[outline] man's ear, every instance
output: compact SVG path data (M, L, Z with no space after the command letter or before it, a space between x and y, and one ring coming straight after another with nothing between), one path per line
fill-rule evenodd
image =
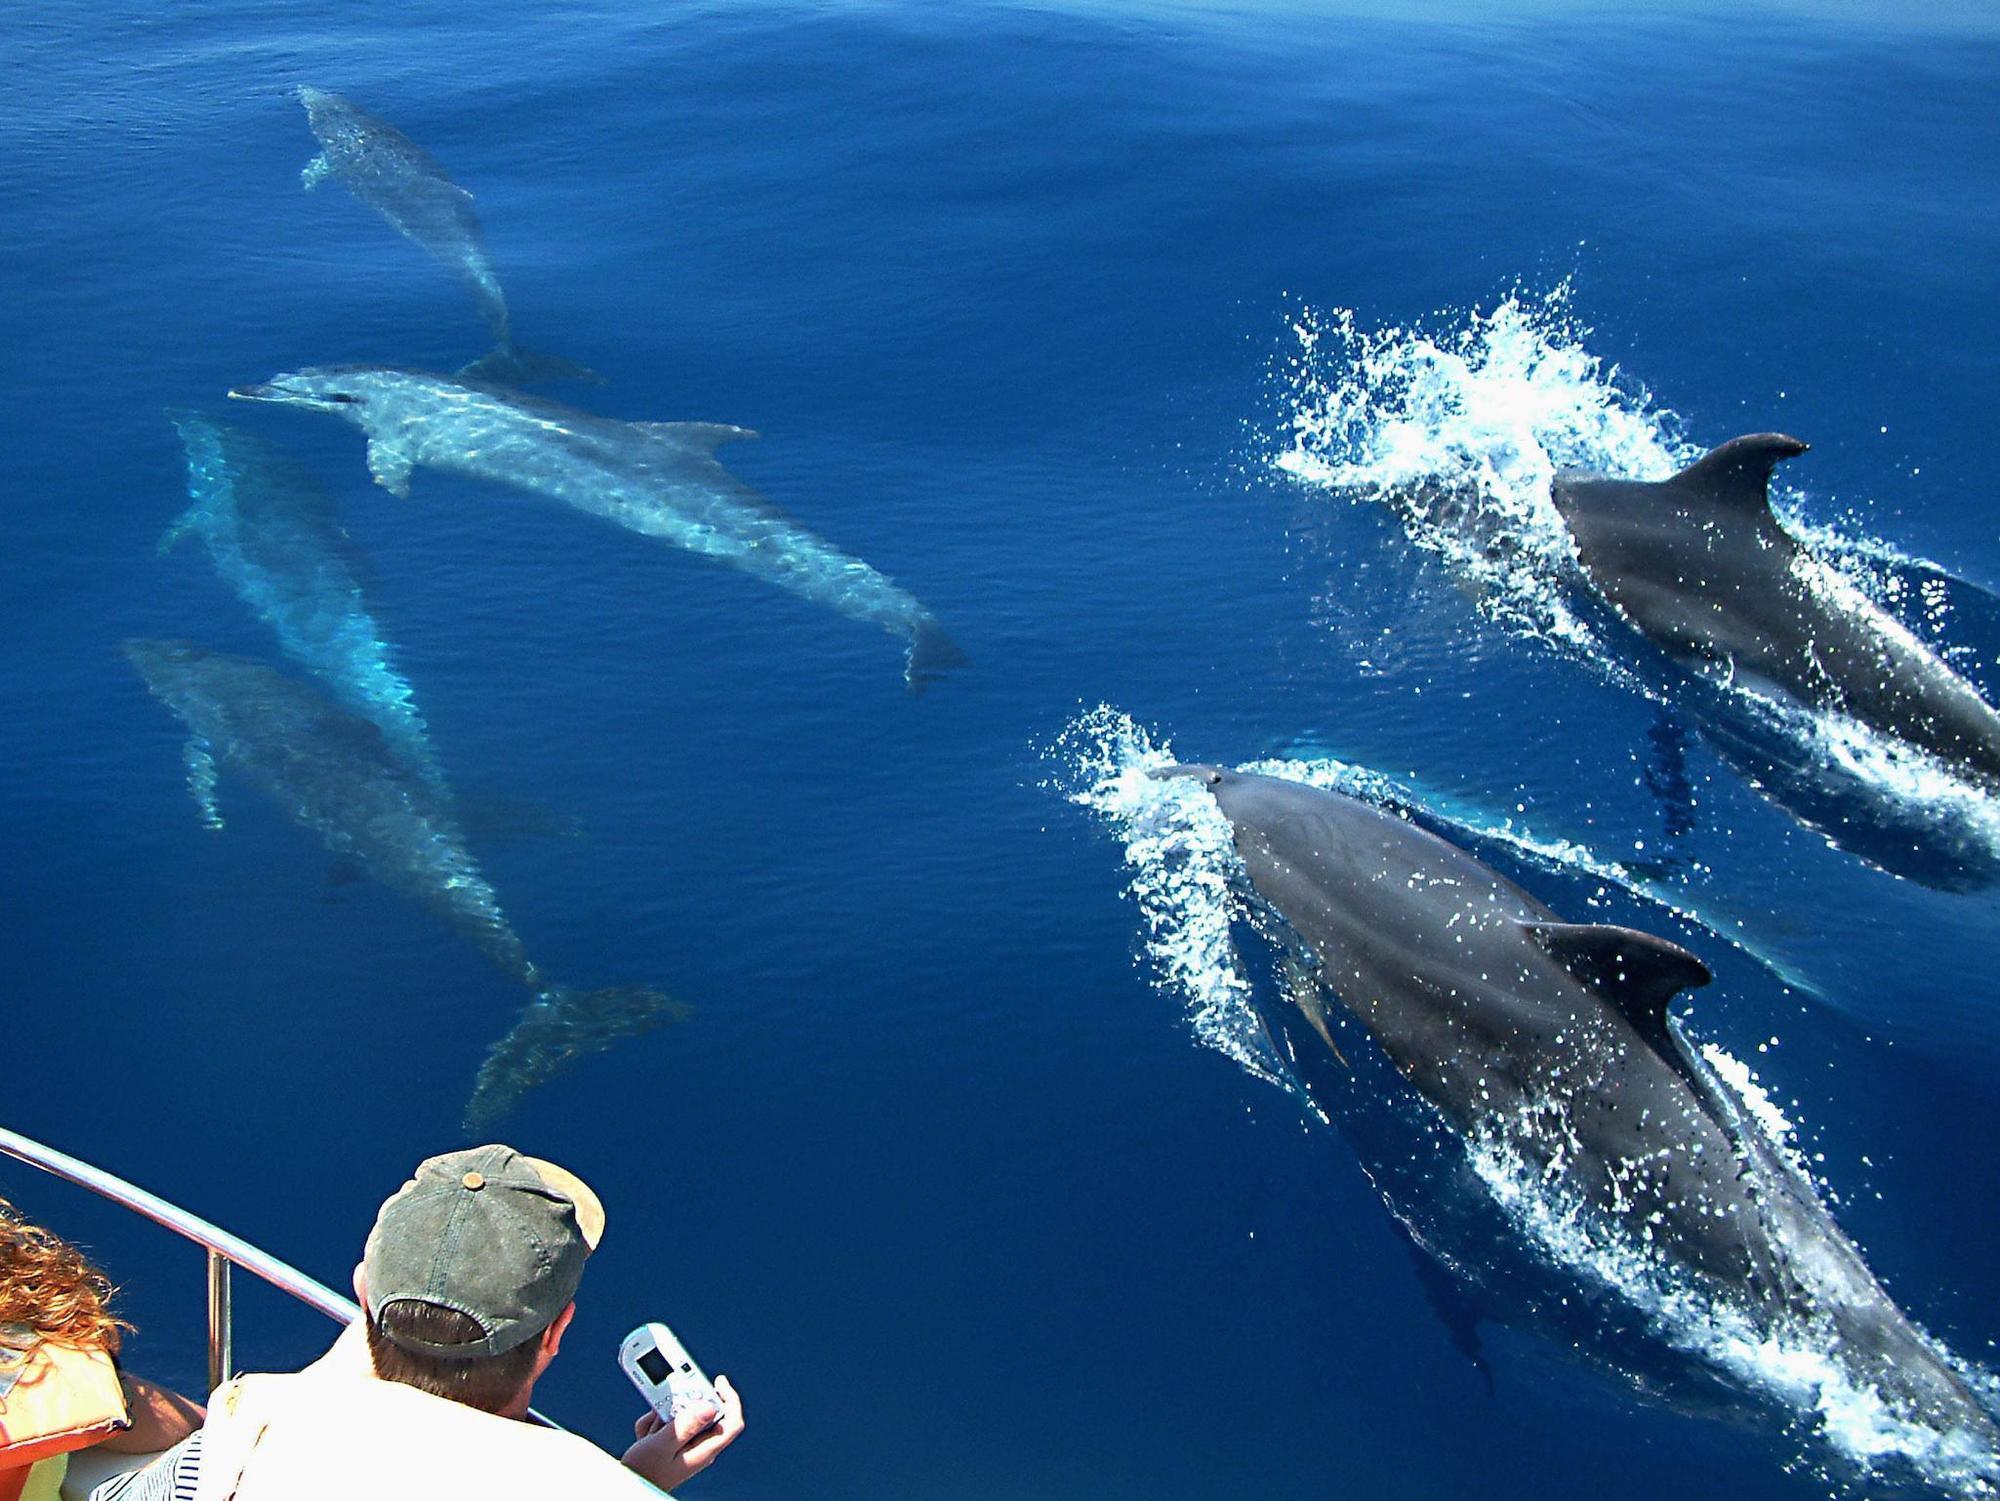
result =
M561 1341L575 1313L575 1304L573 1300L544 1331L541 1338L544 1355L548 1359L553 1359L559 1350Z
M356 1300L365 1310L367 1302L363 1263L357 1263L352 1276L352 1284Z

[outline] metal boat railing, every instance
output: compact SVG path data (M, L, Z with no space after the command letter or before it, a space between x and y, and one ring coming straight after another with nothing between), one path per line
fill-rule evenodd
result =
M91 1191L205 1248L207 1257L208 1381L211 1392L233 1376L233 1337L231 1267L237 1265L343 1325L356 1321L360 1312L356 1303L274 1256L206 1220L107 1171L0 1126L0 1152ZM529 1418L546 1426L560 1426L532 1410Z

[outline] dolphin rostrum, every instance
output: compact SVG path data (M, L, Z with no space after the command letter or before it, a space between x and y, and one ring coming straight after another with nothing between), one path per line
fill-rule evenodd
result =
M254 614L274 631L285 654L322 681L345 707L374 722L395 749L442 790L445 784L408 680L397 671L365 593L365 561L353 545L328 494L296 457L237 428L189 411L171 414L187 452L189 506L160 539L162 553L190 534L201 537L219 575Z
M463 839L450 802L432 779L406 761L377 724L342 708L306 685L252 661L179 641L127 640L124 652L153 694L183 721L191 734L186 754L190 783L210 828L223 827L215 798L218 762L254 783L339 858L444 919L502 972L535 994L513 1030L488 1052L467 1109L468 1130L505 1113L523 1093L576 1058L686 1014L682 1003L636 985L588 992L553 983L531 959Z
M602 381L596 373L575 362L521 350L514 342L505 296L488 258L482 227L473 209L471 194L451 181L433 158L396 128L358 109L341 96L304 85L296 92L323 150L302 171L303 186L310 191L329 178L337 178L360 200L460 279L470 289L496 343L493 353L467 367L467 373L508 385L551 380Z
M1198 778L1220 806L1253 891L1317 968L1276 1005L1262 997L1273 1036L1306 1078L1338 1057L1321 997L1329 990L1365 1026L1396 1070L1461 1138L1513 1162L1639 1256L1692 1278L1771 1332L1812 1327L1856 1382L1873 1388L1890 1413L1972 1447L1982 1476L2000 1475L2000 1431L1949 1360L1894 1304L1799 1171L1785 1160L1668 1013L1672 997L1711 978L1701 960L1670 942L1626 927L1572 924L1459 848L1402 817L1353 797L1279 778L1190 764L1160 769L1154 776Z
M1584 574L1624 617L1679 664L1704 676L1757 689L1766 685L1811 708L1843 714L1987 780L2000 780L2000 717L1976 690L1904 627L1854 588L1840 586L1830 567L1783 528L1771 509L1767 488L1775 464L1807 451L1799 439L1765 432L1732 439L1663 482L1615 480L1566 469L1555 477L1552 498L1573 537Z
M965 659L928 609L890 579L794 522L726 470L714 456L720 443L756 436L747 429L711 422L621 422L478 382L386 366L311 368L230 392L231 397L299 406L342 416L365 432L369 470L382 487L406 497L413 467L420 464L544 495L624 528L721 561L856 620L869 622L908 640L906 678L915 691Z

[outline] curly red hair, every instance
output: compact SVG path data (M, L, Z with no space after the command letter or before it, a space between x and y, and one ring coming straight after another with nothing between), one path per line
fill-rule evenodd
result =
M132 1327L111 1313L108 1306L114 1290L108 1278L72 1246L50 1232L25 1220L9 1202L0 1198L0 1323L25 1324L55 1342L116 1353L122 1330Z

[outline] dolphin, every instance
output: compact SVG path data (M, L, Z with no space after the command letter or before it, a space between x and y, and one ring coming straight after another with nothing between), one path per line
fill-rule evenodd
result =
M2000 1430L1949 1360L1890 1299L1800 1172L1783 1158L1703 1057L1687 1044L1668 1005L1680 991L1708 983L1711 973L1695 955L1664 939L1625 927L1566 923L1550 908L1449 842L1394 813L1328 789L1209 765L1180 765L1152 774L1198 779L1227 818L1251 889L1313 966L1313 985L1291 985L1277 1004L1260 995L1274 1039L1296 1063L1324 1069L1339 1060L1323 998L1329 990L1364 1026L1397 1071L1455 1135L1518 1163L1635 1253L1708 1287L1770 1331L1805 1324L1824 1330L1840 1361L1900 1418L1977 1446L1988 1475L2000 1475Z
M1619 481L1570 469L1557 474L1552 497L1570 532L1585 576L1616 610L1676 663L1706 678L1793 700L1815 710L1843 714L1987 782L2000 781L2000 716L1973 687L1905 628L1855 589L1839 587L1833 570L1787 531L1771 510L1767 486L1776 463L1806 452L1807 444L1783 434L1763 433L1733 438L1663 482Z
M494 352L466 367L468 373L504 384L567 379L601 384L602 377L576 362L525 351L514 343L505 295L488 259L482 226L473 209L472 194L451 181L436 161L399 130L355 107L340 95L303 85L296 92L322 149L301 172L303 185L309 192L331 177L339 180L359 199L468 286L496 342Z
M687 1014L684 1005L650 989L631 985L587 992L552 982L531 959L468 848L449 801L431 778L411 766L376 723L338 705L308 686L255 662L179 641L134 639L123 650L153 695L180 717L190 734L186 755L190 784L210 829L224 826L215 796L219 763L242 775L325 843L334 856L442 918L503 973L534 994L516 1027L488 1053L466 1112L467 1129L477 1129L511 1108L520 1095L577 1057Z
M192 412L170 413L186 450L190 504L160 539L162 553L192 534L203 542L219 575L257 617L274 631L286 655L324 682L344 707L372 721L396 750L442 792L446 786L410 684L397 670L367 598L364 561L341 523L330 497L297 457L244 431Z
M366 434L368 467L379 485L407 497L413 468L420 464L540 494L633 531L724 562L846 616L908 638L905 677L914 692L965 659L928 609L885 576L800 526L723 468L714 455L722 443L756 436L746 428L704 422L626 423L474 381L379 365L310 368L229 392L233 398L299 406L342 416Z

